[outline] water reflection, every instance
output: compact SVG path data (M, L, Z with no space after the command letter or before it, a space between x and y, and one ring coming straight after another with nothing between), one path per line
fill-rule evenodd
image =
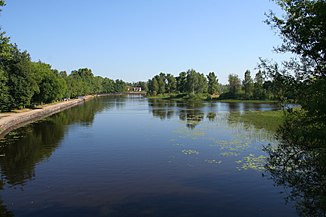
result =
M186 126L191 129L194 129L200 122L204 120L205 115L202 109L205 105L204 103L200 102L188 102L188 103L177 101L171 101L152 99L154 100L149 100L149 105L151 109L153 117L157 117L162 120L166 119L170 119L175 116L175 115L179 117L179 119L186 122Z
M269 155L266 166L266 168L269 172L271 177L278 186L283 186L286 192L290 192L285 196L286 201L296 201L296 208L301 216L318 217L326 216L326 154L325 149L309 149L301 147L300 146L289 141L284 140L276 147L269 146L265 149Z
M57 149L67 130L69 125L78 123L85 126L90 126L94 120L95 114L107 107L103 100L95 99L91 101L79 106L54 115L36 123L31 124L10 133L5 138L5 140L0 140L0 159L1 179L2 185L16 186L17 185L23 186L27 180L32 179L35 175L34 169L35 165L51 156L53 152Z
M2 200L0 200L0 216L3 217L14 217L14 214L10 211L8 210L7 206L4 205Z
M219 213L223 216L295 216L291 208L284 206L270 180L262 180L261 173L250 169L260 169L261 162L266 160L262 155L261 144L266 144L272 141L261 137L261 131L254 130L250 131L242 127L241 123L236 127L228 125L229 111L236 108L240 110L251 109L248 105L231 106L227 103L216 103L210 102L189 104L176 101L148 100L131 96L133 97L103 99L90 101L84 105L56 115L38 123L30 125L8 136L0 151L5 155L0 161L3 185L3 203L0 202L0 216L10 216L8 209L18 216L214 216ZM262 106L261 110L270 108ZM42 162L52 156L48 161ZM278 213L273 212L277 208Z
M276 110L280 108L274 104L250 103L228 103L212 102L192 101L188 102L180 101L168 100L154 99L150 99L148 102L149 107L153 117L156 117L162 120L169 119L176 116L181 120L186 122L186 126L191 129L193 129L205 119L205 117L210 121L215 121L218 113L229 113L229 124L233 124L235 122L239 122L238 118L234 118L239 115L246 111L257 111Z

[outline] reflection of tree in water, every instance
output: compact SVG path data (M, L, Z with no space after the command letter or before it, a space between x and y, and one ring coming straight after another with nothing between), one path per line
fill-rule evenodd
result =
M156 117L160 118L162 120L167 119L171 119L173 117L174 113L174 111L173 110L169 110L165 108L161 109L153 109L152 112L153 116Z
M162 120L171 118L176 114L178 115L180 120L186 121L186 124L188 128L193 129L202 121L203 121L205 116L203 111L202 113L201 108L205 106L202 102L181 102L169 100L150 99L152 100L149 100L149 107L151 108L152 114L154 117L158 117ZM215 119L216 113L215 114L214 118L212 113L206 116L211 120Z
M227 109L231 112L235 111L239 111L240 105L240 103L226 103L226 104L229 108Z
M204 113L199 110L195 110L191 109L192 110L182 110L179 112L179 116L180 120L186 121L187 123L187 127L191 129L194 129L202 120L203 122L204 117Z
M275 148L270 146L265 148L269 156L266 167L270 173L272 178L278 186L284 186L285 188L290 190L290 192L286 199L287 200L295 201L297 210L301 216L307 216L311 217L318 216L326 216L326 155L325 148L308 148L308 145L303 146L283 137L280 144Z
M2 200L0 200L0 216L3 217L14 217L14 214L10 211L9 211L5 205L4 205Z
M35 175L34 167L41 161L50 157L53 152L59 145L61 140L62 140L69 125L76 123L80 123L86 125L90 125L93 121L96 112L103 110L106 106L102 99L94 99L82 105L70 109L47 118L46 119L19 129L7 135L5 140L0 140L0 150L2 157L0 157L1 180L5 186L5 184L9 184L10 186L23 185L29 179L33 178Z
M209 121L215 121L217 114L214 112L209 112L206 117L207 117Z
M10 211L9 211L6 205L4 205L2 200L0 197L0 216L3 217L12 217L15 215ZM0 190L2 190L4 185L4 183L2 179L0 181Z
M172 118L174 116L175 112L174 107L176 106L176 102L172 101L167 101L155 99L152 99L147 102L149 102L149 106L152 110L152 114L153 116L161 119L161 120L168 119Z

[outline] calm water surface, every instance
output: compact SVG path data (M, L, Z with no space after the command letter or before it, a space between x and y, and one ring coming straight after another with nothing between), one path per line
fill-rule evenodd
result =
M232 112L243 112L249 110L276 110L275 105L267 104L231 103L195 103L189 104L156 100L148 100L139 96L107 97L97 98L82 105L63 112L10 133L5 139L0 141L1 192L0 203L1 216L118 216L253 216L297 216L292 203L285 204L283 189L274 186L273 181L268 178L263 168L266 156L262 149L264 145L275 143L273 133L232 121Z

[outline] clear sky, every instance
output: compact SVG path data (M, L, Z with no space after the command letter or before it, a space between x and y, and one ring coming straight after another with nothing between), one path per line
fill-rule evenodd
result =
M221 83L227 83L227 76L231 73L237 74L242 78L245 70L249 69L254 73L260 57L278 59L277 55L271 49L281 43L279 37L263 22L266 18L264 14L271 9L277 11L278 7L269 0L234 0L230 1L212 0L76 0L6 0L7 6L4 7L0 17L1 28L11 37L11 41L17 44L20 49L27 50L35 61L39 60L51 64L53 68L70 72L75 69L86 67L91 68L94 74L115 79L119 78L128 81L147 80L160 72L170 73L176 75L191 68L205 74L211 71L216 73Z

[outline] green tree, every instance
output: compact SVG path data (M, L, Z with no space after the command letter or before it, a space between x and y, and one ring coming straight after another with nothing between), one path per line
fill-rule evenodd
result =
M170 94L175 92L177 88L177 83L176 79L173 75L169 74L167 74L166 77L167 84L166 85L166 91Z
M5 32L0 32L0 66L4 68L10 64L11 64L14 57L15 50L18 48L14 46L14 45L10 43L10 38L5 35Z
M326 166L326 100L326 54L326 24L325 20L326 14L326 0L277 0L276 2L285 13L279 18L273 11L268 15L267 24L271 25L281 36L283 44L275 50L279 51L277 52L294 54L296 58L282 63L282 68L279 64L262 61L261 65L272 80L277 89L287 92L291 87L291 92L297 103L301 105L301 109L295 110L289 109L285 116L285 120L277 134L279 145L268 150L270 156L268 161L271 166L269 167L272 177L278 185L283 185L291 188L291 194L289 198L297 202L297 208L301 216L325 216L326 212L326 188L325 184L326 176L325 170Z
M191 69L187 71L187 77L186 90L188 93L195 94L207 92L207 81L206 77L202 74L199 73L192 69Z
M102 93L104 92L103 89L103 79L105 79L99 76L95 76L93 80L93 93L100 94L98 93Z
M17 47L14 54L14 59L8 67L8 81L9 93L12 98L12 103L13 101L12 107L17 108L22 108L31 105L31 100L34 94L34 93L38 91L38 87L33 77L33 73L29 54L26 52L20 52Z
M154 96L157 95L157 94L159 90L159 85L156 77L155 76L152 80L151 85L151 91Z
M177 78L176 81L177 79L177 89L180 93L184 93L186 92L187 84L187 76L186 72L181 72Z
M113 80L108 78L104 78L102 84L103 89L103 93L114 93L115 91L114 82Z
M10 110L10 100L9 89L7 85L8 79L8 78L5 72L0 68L0 112L2 111L6 111Z
M165 74L161 72L159 75L155 76L156 79L158 83L158 94L164 94L166 91L166 76Z
M218 94L219 92L219 88L218 81L217 77L214 72L210 72L207 76L208 82L208 93L212 95L214 94Z
M31 64L33 76L34 81L37 83L38 87L33 96L32 101L34 103L48 103L64 98L67 92L67 85L65 79L60 76L57 70L53 70L49 64L43 63L39 61L40 62L32 62Z
M263 86L264 84L264 77L262 71L259 70L256 74L255 76L254 89L253 94L255 99L265 99L265 91Z
M272 77L283 77L287 79L289 78L296 83L291 82L297 102L302 105L303 109L307 110L310 115L316 115L318 112L318 122L323 122L326 118L326 114L325 110L326 104L325 100L319 100L326 97L326 91L324 83L326 83L326 24L325 20L326 14L326 4L325 0L306 1L302 0L280 0L276 2L285 13L281 18L271 11L266 22L270 25L279 33L283 41L282 45L276 49L278 52L285 53L289 52L295 54L298 58L292 60L284 63L285 67L283 70L276 64L272 65L265 62L261 65L267 69L268 74ZM284 70L288 73L283 73ZM284 82L288 84L289 82Z
M117 93L122 93L126 91L126 83L123 81L119 79L117 79L114 84L114 91Z
M247 70L244 75L243 86L244 91L245 95L246 100L247 99L251 99L253 96L253 94L254 84L250 74L251 72L248 70Z
M241 89L241 81L239 77L237 76L239 75L234 74L230 74L228 78L229 86L229 97L232 98L237 98L239 96Z

